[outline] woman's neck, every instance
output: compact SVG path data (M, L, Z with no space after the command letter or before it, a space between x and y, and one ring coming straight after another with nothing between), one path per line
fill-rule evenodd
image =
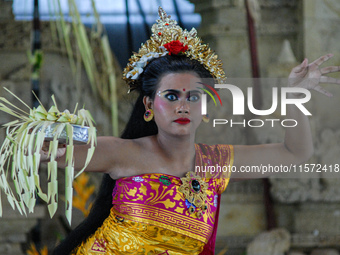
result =
M158 133L156 136L157 145L159 146L160 151L161 151L170 159L185 163L191 163L193 158L195 157L195 150L194 139L195 135L172 136L166 134Z

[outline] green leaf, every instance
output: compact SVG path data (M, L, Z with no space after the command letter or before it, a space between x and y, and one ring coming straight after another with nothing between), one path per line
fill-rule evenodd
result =
M64 115L60 117L59 117L57 121L59 122L63 122L66 123L70 121L71 120L68 116Z
M66 217L70 225L71 225L72 211L72 206L73 188L72 186L74 169L73 167L68 165L69 166L65 167L65 201Z
M47 115L47 113L48 113L44 107L40 104L35 110L35 112L37 112L41 113L45 115Z
M55 112L49 112L47 115L46 119L50 121L54 121L58 120L59 116L59 114Z
M25 105L29 110L28 114L4 98L0 98L0 110L12 115L17 119L5 124L6 130L6 136L0 148L0 186L13 209L17 209L22 214L26 214L26 207L29 212L33 212L37 195L48 204L48 209L52 218L57 209L58 195L57 164L56 158L58 147L58 138L65 129L68 139L66 149L65 187L66 201L66 209L65 213L68 220L71 224L72 208L72 193L73 195L72 183L74 179L74 162L73 127L70 123L78 123L89 126L89 137L88 144L90 144L84 166L81 172L85 170L93 155L96 142L96 130L93 124L93 119L91 115L87 110L83 109L77 111L78 116L74 114L77 109L76 105L73 115L66 109L59 118L60 113L57 107L54 96L51 96L54 104L48 111L41 105L34 110ZM48 163L48 190L46 194L41 189L39 173L39 166L41 157L40 152L44 142L46 128L53 124L54 126L53 132L54 136L53 140L49 144L49 152L50 160ZM13 186L9 185L9 179L13 180ZM1 201L0 201L0 216L2 208ZM20 99L10 92L16 98L24 104Z
M32 116L34 120L45 120L47 119L47 115L43 113L38 111L34 111L33 116Z

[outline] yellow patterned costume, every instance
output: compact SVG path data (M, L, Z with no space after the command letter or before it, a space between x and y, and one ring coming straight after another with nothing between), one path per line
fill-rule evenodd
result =
M219 207L219 198L229 182L230 172L204 172L198 173L190 172L183 178L165 174L146 174L118 179L113 192L113 206L109 216L98 230L77 248L73 254L87 254L91 255L108 254L153 254L157 255L164 254L174 255L185 254L213 254ZM210 166L232 166L233 160L233 147L229 145L216 145L210 146L203 144L196 144L196 166L201 166L203 170ZM203 197L207 201L202 201Z

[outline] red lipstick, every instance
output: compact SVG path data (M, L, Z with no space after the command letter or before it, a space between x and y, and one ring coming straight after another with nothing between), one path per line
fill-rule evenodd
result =
M179 118L174 121L175 122L179 124L184 125L191 123L189 122L191 122L190 119L186 118Z

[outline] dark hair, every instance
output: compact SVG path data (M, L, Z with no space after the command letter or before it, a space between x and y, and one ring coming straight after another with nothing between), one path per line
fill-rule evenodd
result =
M143 116L145 112L145 108L143 102L143 97L148 96L153 99L159 82L163 76L170 73L193 72L197 74L201 78L213 78L210 74L198 61L190 59L184 56L171 55L171 56L168 55L163 57L152 60L146 67L138 80L138 90L140 94L136 102L129 120L121 138L126 139L134 139L157 134L158 130L154 121L146 122L144 121ZM90 213L86 219L68 235L64 241L54 250L53 255L64 255L70 253L98 229L109 215L112 207L112 192L115 185L115 181L108 174L104 174L98 194Z

